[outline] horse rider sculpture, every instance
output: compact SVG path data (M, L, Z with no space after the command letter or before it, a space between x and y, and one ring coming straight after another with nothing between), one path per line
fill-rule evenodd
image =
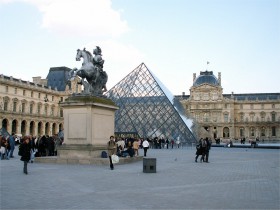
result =
M103 69L104 59L103 61L101 52L102 54L101 48L98 46L93 50L94 58L91 54L91 53L84 48L83 50L78 49L77 52L76 57L76 61L80 61L82 57L83 59L82 67L79 69L75 68L70 71L69 74L70 78L77 76L81 77L80 85L81 83L84 87L82 94L88 95L103 96L103 93L107 91L106 84L108 79L108 75L107 74Z

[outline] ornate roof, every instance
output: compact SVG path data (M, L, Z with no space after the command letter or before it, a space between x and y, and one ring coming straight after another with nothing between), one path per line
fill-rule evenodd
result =
M217 86L219 85L219 83L218 79L214 76L212 71L207 71L207 70L203 72L201 70L200 74L195 80L193 84L193 86L198 86L204 84L209 84Z
M49 73L47 77L47 86L50 86L55 89L56 87L58 91L65 91L68 79L69 79L69 72L71 69L67 67L52 67L51 69L50 67Z

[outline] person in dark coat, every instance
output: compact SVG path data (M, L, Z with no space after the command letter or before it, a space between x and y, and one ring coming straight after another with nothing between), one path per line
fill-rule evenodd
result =
M203 155L202 151L203 153L202 148L202 140L204 139L201 138L196 146L197 151L196 152L195 162L197 162L197 160L200 154L202 156Z
M209 160L209 151L211 148L211 144L212 142L210 138L210 140L206 137L205 141L206 139L206 141L205 155L206 159L205 162L208 163L209 163L208 158Z
M28 174L27 169L27 165L30 160L30 156L31 146L29 142L30 142L30 140L28 136L26 136L23 138L23 142L20 146L19 150L19 154L21 157L21 159L20 160L24 162L23 172L27 175Z

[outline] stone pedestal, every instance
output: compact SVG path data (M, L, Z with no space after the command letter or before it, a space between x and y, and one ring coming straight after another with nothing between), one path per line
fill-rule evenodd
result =
M70 96L65 102L61 103L61 107L63 107L64 123L64 143L58 150L58 157L62 159L85 161L90 163L95 158L100 158L101 152L106 149L107 143L111 135L114 135L114 129L115 111L119 108L110 99L91 96Z

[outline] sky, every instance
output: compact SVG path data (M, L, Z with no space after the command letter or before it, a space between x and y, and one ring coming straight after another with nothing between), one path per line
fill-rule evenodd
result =
M174 95L181 95L183 91L188 95L193 82L193 72L198 76L202 70L212 71L217 78L221 71L221 83L224 94L237 93L280 93L280 0L0 0L0 74L32 82L32 77L40 76L46 78L51 67L65 66L71 68L80 68L83 62L75 60L77 49L85 48L91 52L98 45L102 50L102 56L105 61L103 69L108 75L107 89L111 88L143 62Z

